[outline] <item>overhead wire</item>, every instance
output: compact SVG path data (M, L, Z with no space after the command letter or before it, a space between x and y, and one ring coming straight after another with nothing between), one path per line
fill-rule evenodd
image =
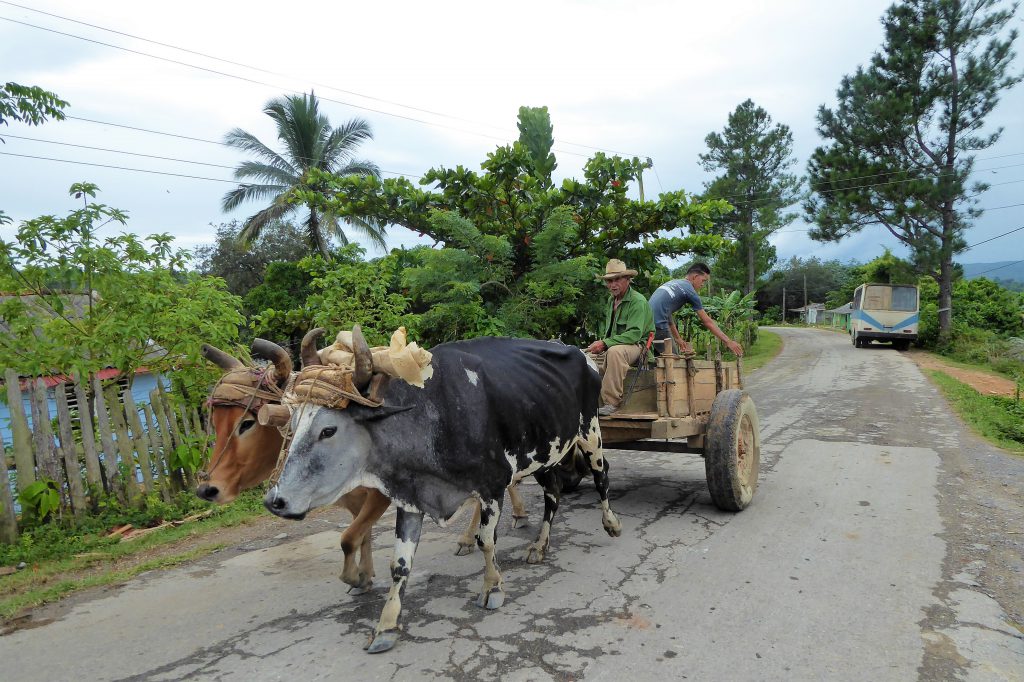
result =
M1 16L1 20L47 32L84 41L141 56L178 65L216 75L291 93L297 95L305 95L303 91L239 75L141 51L90 38ZM319 100L396 118L424 125L436 127L485 138L504 141L508 138L425 120L363 105L318 95ZM563 149L558 149L560 153L587 158L586 154Z
M291 80L308 82L313 86L347 94L370 100L432 115L481 126L510 133L510 128L416 106L310 80L302 77L276 71L236 61L111 28L95 24L5 0L0 0L1 4L44 15L49 17L126 37L219 62ZM606 148L559 139L559 143L612 153L624 156L641 156ZM71 34L61 34L73 37L88 40ZM48 29L31 25L42 30Z

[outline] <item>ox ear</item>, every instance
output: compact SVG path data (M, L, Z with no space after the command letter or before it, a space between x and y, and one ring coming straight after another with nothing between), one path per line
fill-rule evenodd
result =
M354 420L358 422L364 422L379 421L400 413L410 410L414 406L392 406L384 405L376 408L366 408L352 411Z

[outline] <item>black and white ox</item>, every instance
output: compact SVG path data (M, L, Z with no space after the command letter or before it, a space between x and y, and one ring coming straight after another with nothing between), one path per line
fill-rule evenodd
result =
M401 604L420 535L424 513L444 526L469 496L479 499L482 512L475 539L485 559L484 583L476 604L493 610L504 603L501 575L495 560L496 535L505 487L532 473L545 492L545 512L539 535L527 550L527 562L541 562L549 545L551 522L559 504L561 480L555 467L578 449L585 453L600 499L603 527L612 538L621 535L621 525L607 503L608 481L598 419L599 374L579 349L545 341L499 338L480 338L439 345L433 349L433 373L421 390L402 381L391 381L380 408L355 404L339 410L300 402L291 413L293 437L280 479L266 494L265 507L281 517L297 519L359 486L375 488L390 496L397 506L396 543L391 567L392 585L368 649L372 653L389 650L398 639ZM362 389L369 377L356 370L356 387ZM319 362L314 354L302 362Z

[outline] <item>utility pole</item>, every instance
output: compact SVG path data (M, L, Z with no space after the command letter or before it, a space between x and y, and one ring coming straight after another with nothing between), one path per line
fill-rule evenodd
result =
M786 288L784 285L782 295L782 322L784 323L786 320Z
M807 286L806 275L803 276L804 294L804 301L805 315L807 308L808 303L807 296Z

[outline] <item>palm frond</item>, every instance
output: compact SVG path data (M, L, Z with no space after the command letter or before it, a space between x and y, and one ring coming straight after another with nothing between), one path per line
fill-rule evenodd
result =
M245 152L261 157L267 164L284 171L288 171L295 175L301 174L286 159L268 147L252 134L239 128L235 128L225 135L225 144Z
M239 241L243 244L249 244L258 239L263 229L269 224L275 220L279 219L296 208L294 205L285 203L280 201L275 201L271 205L255 214L246 220L238 236Z
M354 151L363 143L374 138L371 126L365 120L357 118L345 122L341 126L330 131L324 141L324 148L321 160L323 164L322 168L334 171L336 166L349 162Z
M300 177L288 171L282 170L271 165L255 161L247 161L240 164L236 169L234 173L236 179L250 179L261 180L266 182L277 183L286 186L292 186L297 184L301 181Z
M255 200L262 200L268 197L275 199L287 190L287 186L277 185L267 185L243 184L226 193L222 200L222 209L227 212L233 210L246 201Z

